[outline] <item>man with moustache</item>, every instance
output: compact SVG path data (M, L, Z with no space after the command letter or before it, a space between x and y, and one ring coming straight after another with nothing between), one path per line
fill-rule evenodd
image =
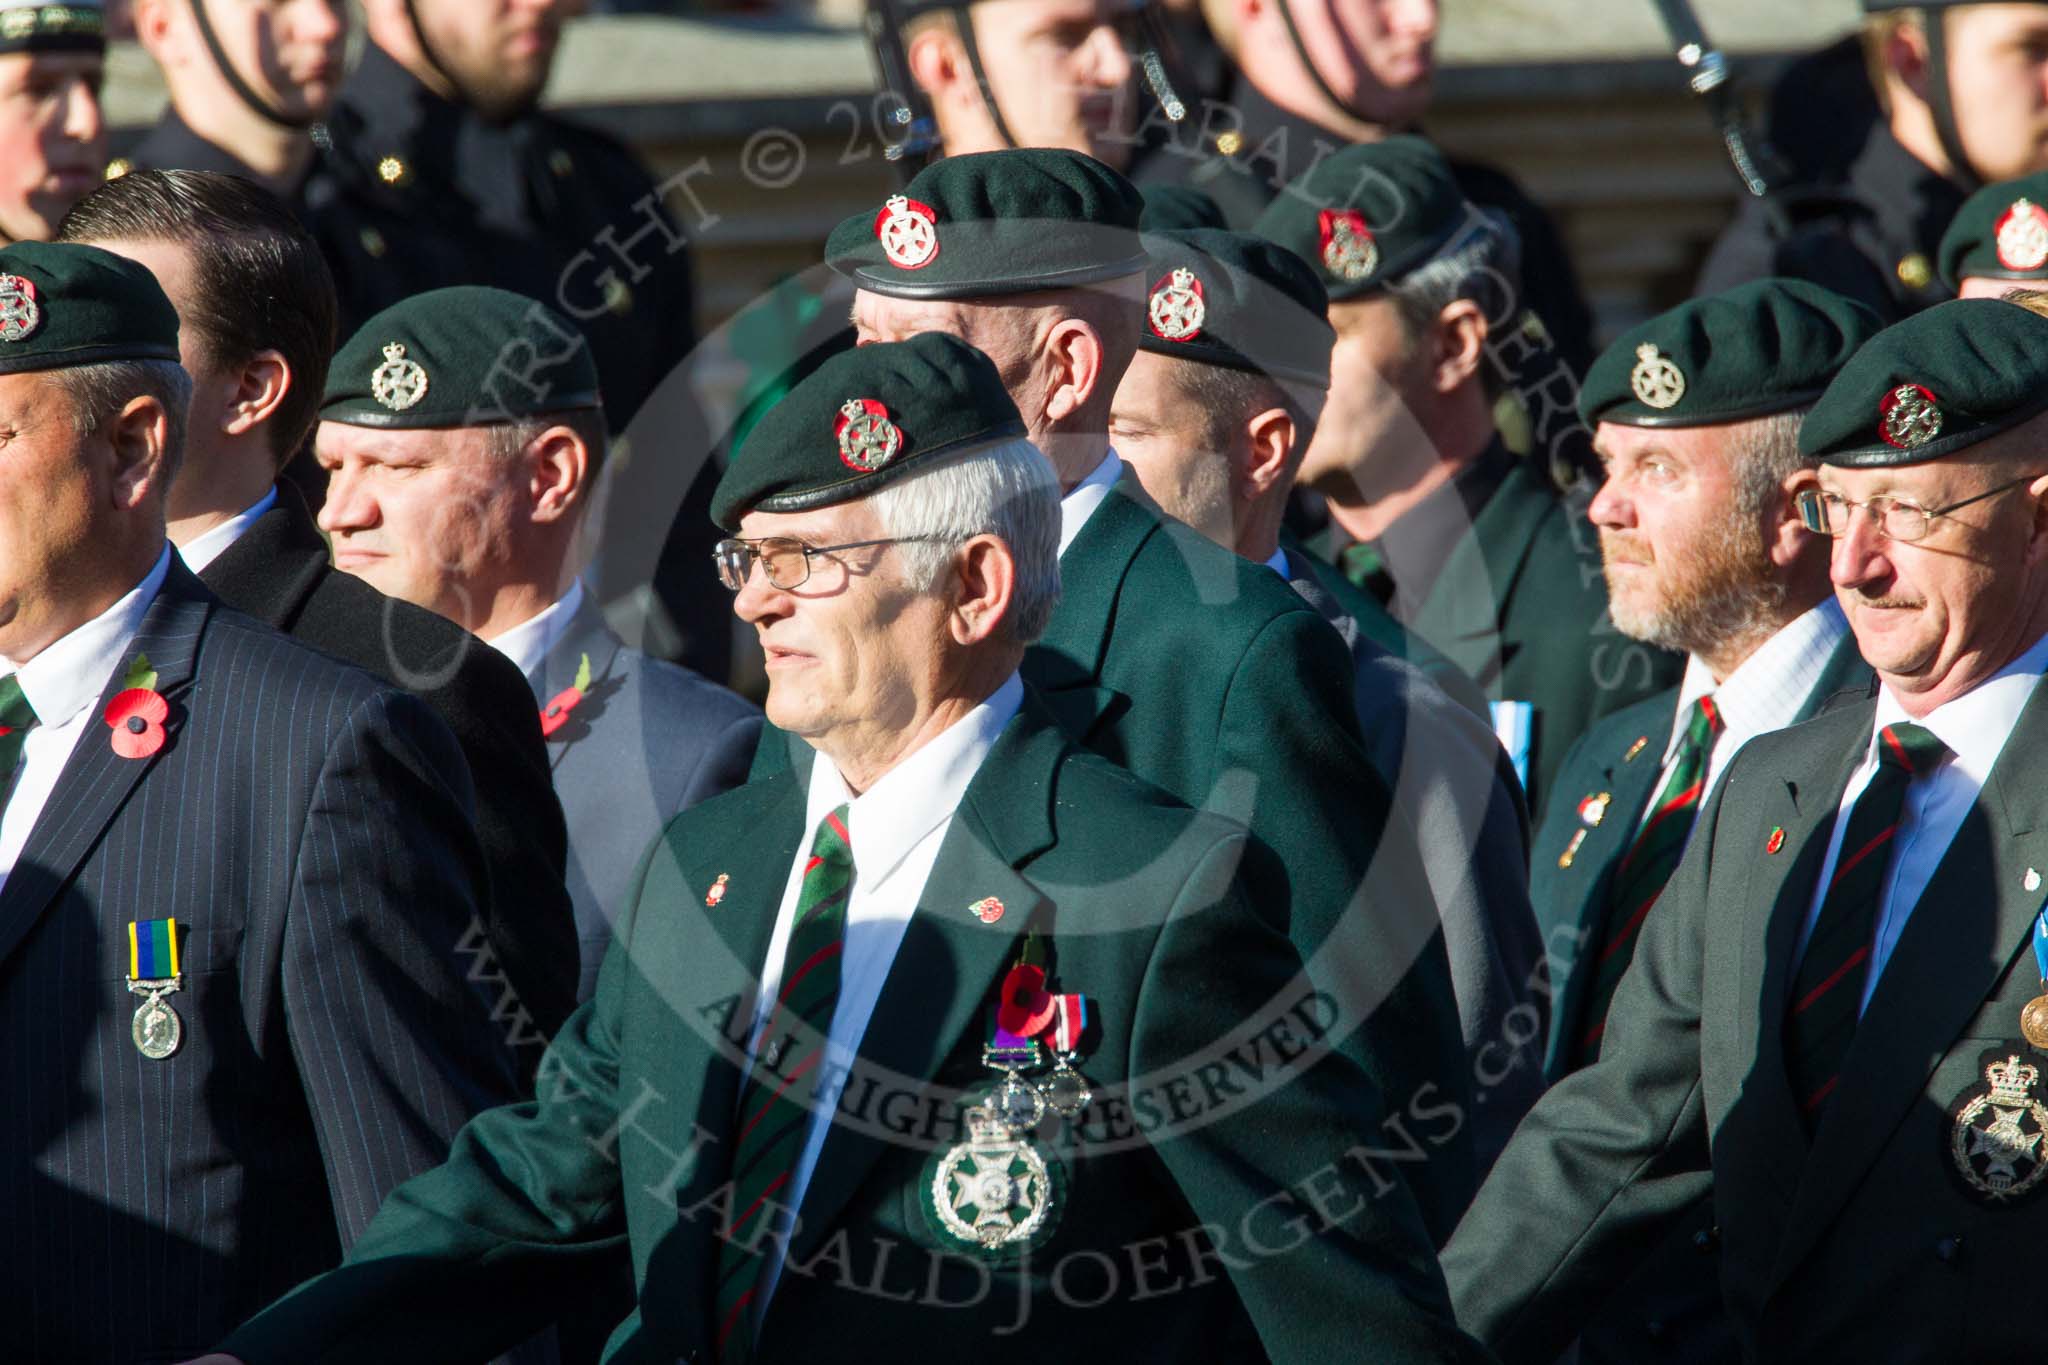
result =
M66 3L39 3L35 0L0 0L0 243L50 240L67 209L99 183L105 159L105 125L100 101L106 47L101 0L70 0Z
M1020 673L1060 594L1058 486L989 359L950 335L924 334L833 356L752 429L719 486L720 574L770 658L770 716L816 746L808 772L781 772L684 812L646 859L595 997L549 1054L550 1086L535 1105L504 1107L470 1126L447 1163L393 1196L347 1266L306 1285L230 1335L205 1365L335 1359L419 1362L478 1359L579 1301L590 1272L630 1259L640 1298L608 1342L607 1361L801 1362L838 1357L1028 1361L1060 1356L1325 1362L1369 1339L1375 1362L1477 1362L1484 1355L1452 1325L1415 1204L1397 1180L1376 1195L1357 1142L1380 1121L1377 1092L1338 1054L1305 1054L1188 1123L1130 1121L1214 1050L1300 996L1301 959L1236 879L1242 827L1186 808L1067 738ZM876 1084L941 1117L930 1127L894 1134L851 1097Z
M1553 1080L1598 1058L1610 1000L1705 800L1742 746L1756 736L1807 720L1849 688L1861 695L1870 677L1827 579L1827 543L1801 525L1794 499L1813 484L1813 463L1798 453L1799 428L1811 404L1879 324L1864 307L1802 280L1765 280L1682 305L1623 334L1594 364L1580 399L1606 474L1588 513L1600 530L1614 622L1629 636L1688 655L1681 685L1596 722L1564 760L1555 799L1535 842L1530 886L1550 958L1555 1024L1547 1061ZM1712 1205L1703 1199L1581 1338L1585 1359L1616 1362L1733 1360L1736 1353L1718 1294Z
M1466 200L1442 155L1422 139L1405 135L1345 149L1323 160L1268 208L1255 229L1308 261L1330 297L1332 394L1303 462L1299 481L1325 497L1332 523L1328 554L1354 582L1374 593L1405 626L1456 662L1485 691L1534 811L1540 818L1565 753L1595 719L1654 694L1677 678L1677 658L1619 635L1609 623L1592 534L1541 468L1509 451L1494 417L1514 345L1521 260L1512 228Z
M1396 1143L1435 1237L1447 1235L1473 1184L1467 1070L1447 962L1415 835L1366 756L1352 697L1353 674L1343 640L1285 582L1163 515L1109 445L1107 426L1116 387L1137 349L1144 254L1136 227L1143 204L1135 188L1109 167L1070 150L1022 149L942 158L874 211L851 214L827 239L827 263L855 284L853 320L862 345L943 330L989 354L1061 485L1063 603L1025 661L1024 674L1073 737L1193 806L1225 814L1250 826L1246 880L1265 911L1286 926L1318 984L1339 1000L1341 1044L1388 1095ZM756 770L792 761L791 745L771 728Z
M2035 952L2048 852L2048 791L2038 779L2048 702L2038 685L2048 661L2048 319L1994 300L1941 303L1877 335L1846 363L1802 424L1800 452L1821 467L1797 498L1802 521L1833 540L1829 574L1860 651L1879 676L1876 694L1748 742L1730 763L1640 935L1611 1003L1597 1061L1555 1083L1518 1131L1444 1256L1460 1318L1509 1362L1551 1362L1700 1199L1711 1195L1726 1311L1742 1360L2024 1358L2039 1336L2027 1316L1984 1311L2028 1294L2044 1223L2032 1194L2048 1177L2043 967Z
M326 117L341 86L350 15L341 0L136 0L131 14L135 37L161 70L170 104L157 124L127 157L108 166L110 178L136 167L231 173L257 182L298 207L318 154L310 129Z

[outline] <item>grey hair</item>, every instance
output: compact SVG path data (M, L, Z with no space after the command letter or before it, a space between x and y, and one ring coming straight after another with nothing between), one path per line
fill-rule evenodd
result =
M143 359L112 361L53 370L48 373L70 400L74 422L81 434L91 436L113 421L132 399L146 396L156 399L167 412L167 433L162 465L162 486L167 490L182 464L193 385L191 378L177 361Z
M1425 336L1446 308L1463 299L1480 305L1492 335L1504 331L1522 311L1522 250L1520 234L1506 216L1496 211L1474 208L1447 251L1387 286L1387 293L1411 343ZM1481 385L1489 398L1499 398L1503 386L1492 365L1480 367Z
M952 564L959 546L976 535L992 534L1007 544L1016 563L1016 582L1008 620L1008 637L1025 646L1042 637L1059 598L1060 491L1049 461L1029 441L1019 438L994 444L948 459L931 470L910 474L873 494L869 500L886 536L907 541L897 548L912 586L922 592L935 587Z
M607 437L605 419L601 410L592 408L520 418L485 426L487 458L502 463L519 456L536 438L552 427L565 426L576 432L585 444L591 477L601 468L607 452Z
M1800 428L1811 407L1802 407L1758 418L1744 424L1745 430L1731 464L1734 507L1740 517L1752 522L1760 518L1786 478L1801 469L1817 467L1818 461L1801 456L1798 443Z

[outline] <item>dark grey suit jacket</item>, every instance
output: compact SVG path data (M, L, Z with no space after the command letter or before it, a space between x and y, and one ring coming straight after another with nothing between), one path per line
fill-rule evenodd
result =
M485 872L470 821L471 784L454 739L421 701L225 609L176 561L129 652L147 654L171 709L167 743L153 758L118 757L97 718L87 726L0 894L0 1036L7 1038L0 1219L12 1251L0 1289L9 1358L37 1362L175 1360L202 1353L236 1323L309 1273L335 1264L394 1185L441 1160L455 1131L474 1113L515 1096L510 1054L466 974L458 947L476 912ZM129 1035L138 999L126 989L128 923L163 916L179 921L183 988L167 998L184 1022L182 1047L161 1062L142 1057ZM94 713L123 685L113 678Z
M1482 1176L1543 1088L1542 1063L1549 997L1540 987L1542 944L1527 894L1527 818L1519 788L1500 743L1484 721L1437 686L1421 668L1388 652L1366 636L1300 555L1289 549L1287 559L1290 586L1333 625L1350 648L1356 673L1355 702L1369 757L1417 833L1424 870L1438 906L1477 1101L1471 1112L1472 1140Z
M591 687L546 744L557 791L568 826L567 884L574 907L582 966L579 1001L592 995L606 948L642 857L670 819L688 807L745 782L763 722L759 709L682 666L655 660L626 646L606 625L600 607L587 595L564 633L527 681L540 706L573 684L584 656L591 662Z

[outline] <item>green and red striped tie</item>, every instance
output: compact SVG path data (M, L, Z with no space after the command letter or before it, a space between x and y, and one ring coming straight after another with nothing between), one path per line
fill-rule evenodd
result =
M0 809L4 809L29 732L40 721L21 688L16 674L0 677Z
M1583 1026L1571 1065L1575 1068L1596 1061L1613 994L1631 962L1644 922L1681 859L1701 805L1713 745L1724 725L1712 698L1703 695L1695 702L1685 728L1670 775L1636 835L1610 887L1600 949L1581 1019Z
M1941 740L1920 726L1899 723L1879 731L1877 770L1852 806L1831 882L1826 891L1789 997L1786 1030L1788 1075L1810 1134L1836 1085L1859 1020L1877 919L1907 790L1914 778L1931 772L1948 750Z
M855 874L847 827L848 805L841 805L821 820L813 840L784 957L777 997L759 1037L756 1059L739 1101L731 1183L733 1222L719 1248L716 1296L719 1357L730 1365L746 1360L752 1348L751 1308L776 1240L771 1234L807 1136L838 993L847 909Z

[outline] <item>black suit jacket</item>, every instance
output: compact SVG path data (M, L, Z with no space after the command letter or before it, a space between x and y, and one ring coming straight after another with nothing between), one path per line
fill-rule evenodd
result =
M296 489L283 485L277 503L204 570L201 580L230 606L424 699L454 733L475 783L476 827L487 866L490 900L478 907L483 938L497 961L475 963L476 980L512 993L500 1007L513 1029L522 1073L531 1073L545 1044L575 1006L579 969L574 919L564 881L566 835L530 690L516 666L444 617L380 593L365 582L331 568L325 543Z
M509 1054L456 949L474 914L483 868L468 816L470 785L454 740L421 702L225 609L177 562L129 649L150 659L171 712L165 746L151 758L119 757L97 717L123 681L110 679L0 894L0 1025L7 1040L0 1210L10 1249L0 1287L8 1358L36 1362L175 1360L197 1354L284 1287L338 1261L392 1186L441 1159L454 1132L474 1113L515 1093ZM126 989L128 922L174 916L181 930L182 988L167 998L183 1020L183 1044L164 1061L142 1057L130 1036L137 998Z

